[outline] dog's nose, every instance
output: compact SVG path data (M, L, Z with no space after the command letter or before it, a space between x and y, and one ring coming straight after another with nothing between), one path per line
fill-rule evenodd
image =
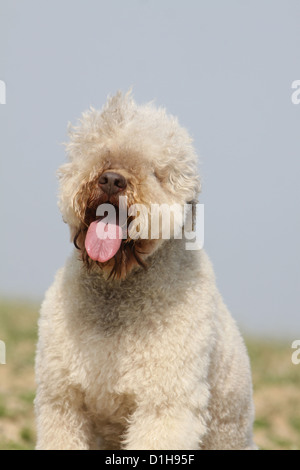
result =
M124 176L120 174L113 172L108 172L110 171L103 173L100 177L98 182L102 190L109 195L112 195L117 193L125 189L127 182Z

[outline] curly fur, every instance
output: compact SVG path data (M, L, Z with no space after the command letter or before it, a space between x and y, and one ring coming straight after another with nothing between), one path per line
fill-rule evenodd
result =
M78 126L70 128L70 141L66 146L70 161L59 169L60 189L59 206L76 247L65 265L58 273L43 302L39 324L39 338L36 361L37 394L36 409L38 436L38 449L235 449L255 448L252 439L253 405L250 367L244 343L216 287L212 267L204 251L185 251L184 239L133 240L129 234L114 258L105 264L90 260L84 246L87 229L96 216L96 207L108 199L97 183L99 176L108 169L122 174L128 182L124 192L129 204L143 203L148 209L152 203L183 204L196 200L200 189L196 155L189 135L178 123L177 119L150 104L137 106L131 96L119 94L109 99L101 113L92 109L84 114ZM119 201L116 195L111 202L118 207Z

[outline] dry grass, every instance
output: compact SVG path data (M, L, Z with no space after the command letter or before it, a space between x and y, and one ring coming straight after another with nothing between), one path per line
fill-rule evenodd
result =
M254 391L254 397L256 409L256 419L254 429L256 442L261 449L296 450L300 450L300 365L294 365L291 360L292 353L291 342L286 342L278 343L252 340L247 342L249 352L251 357Z
M0 449L13 449L17 450L34 448L35 437L33 407L33 402L35 390L34 375L34 353L36 341L38 307L28 303L0 301L0 339L6 343L6 365L0 365Z
M0 365L0 449L28 450L34 448L35 438L35 431L33 409L33 403L35 387L34 380L34 353L36 341L38 307L28 303L0 301L0 339L6 343L7 351L6 365ZM282 344L253 340L247 342L252 364L254 388L254 395L256 407L255 440L261 449L300 449L300 366L293 365L291 361L291 343Z

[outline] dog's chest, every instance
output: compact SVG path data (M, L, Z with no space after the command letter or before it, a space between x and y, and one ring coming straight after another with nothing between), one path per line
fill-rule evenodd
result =
M182 311L187 302L186 291L182 285L175 289L172 284L164 285L156 278L141 282L138 277L132 286L125 283L113 287L105 283L99 283L99 279L90 277L85 282L81 279L78 283L77 295L69 315L69 330L73 343L76 342L76 357L70 358L74 382L79 383L84 392L87 409L99 415L99 419L104 422L107 416L114 416L118 423L118 418L132 412L136 396L142 396L145 392L144 388L152 381L155 373L165 370L165 354L169 351L176 355L174 338L177 333L175 325L182 321ZM167 361L169 370L171 363ZM186 318L192 318L190 313ZM156 364L155 370L152 364Z
M133 285L122 284L117 286L112 286L106 283L93 282L89 278L89 282L81 284L79 288L81 292L79 297L84 300L78 305L75 304L76 314L81 323L85 323L86 328L90 328L92 334L98 333L106 337L111 337L122 331L125 335L133 329L141 330L146 327L154 328L168 317L168 310L172 310L173 299L169 292L170 288L163 288L163 286L153 286L137 282Z
M69 366L72 370L71 374L75 382L79 384L84 393L87 409L99 415L100 421L105 421L106 416L113 416L118 423L118 416L122 417L133 410L135 401L134 397L140 393L139 388L144 381L144 376L151 367L147 364L151 359L155 351L159 351L161 338L169 329L169 322L154 302L146 301L140 302L136 296L135 302L118 298L108 299L90 296L88 301L84 305L77 305L76 312L73 312L72 318L77 325L80 316L80 332L76 326L69 329L73 344L71 349L76 351L76 357L72 356ZM163 356L162 352L155 353Z

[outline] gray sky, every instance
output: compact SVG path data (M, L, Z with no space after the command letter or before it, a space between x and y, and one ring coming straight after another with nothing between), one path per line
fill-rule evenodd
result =
M54 0L47 2L36 0L0 0L0 79L5 81L7 88L6 105L0 105L1 205L1 252L0 295L40 299L52 281L55 271L64 261L71 248L67 227L62 222L56 203L57 184L54 172L65 159L64 150L60 143L67 139L66 128L68 121L74 122L88 106L102 107L107 94L132 87L137 102L153 100L175 114L192 135L201 163L203 191L200 201L205 204L205 246L214 264L219 287L229 308L243 330L257 334L300 336L300 250L299 246L300 158L300 107L291 102L292 82L300 78L300 1L266 0L125 0L95 1Z

